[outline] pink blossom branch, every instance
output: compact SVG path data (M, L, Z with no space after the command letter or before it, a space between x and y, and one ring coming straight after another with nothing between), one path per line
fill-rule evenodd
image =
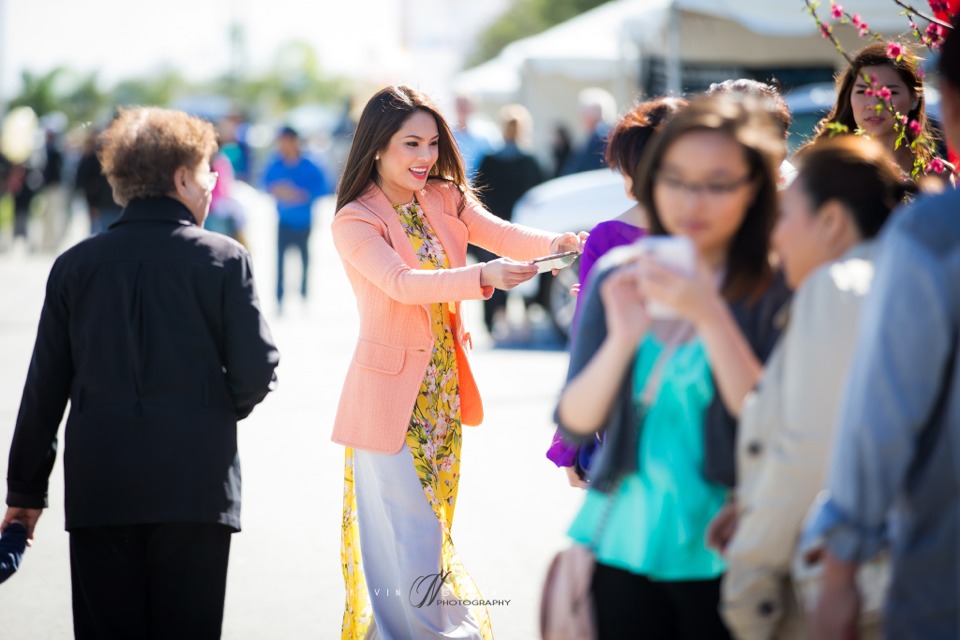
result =
M930 23L936 24L947 29L952 29L954 27L949 23L928 15L920 11L900 0L894 0L895 3L905 9L910 13L918 16Z
M811 0L804 0L809 12L814 19L822 36L829 39L833 44L835 48L846 60L848 64L852 64L853 60L845 50L837 38L833 35L832 28L821 20L816 11L819 2L811 2Z

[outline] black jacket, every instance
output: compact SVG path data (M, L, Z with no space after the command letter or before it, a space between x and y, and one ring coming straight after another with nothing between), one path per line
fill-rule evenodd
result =
M58 426L69 398L70 409L65 431L64 471L67 528L148 523L220 523L239 530L240 474L236 434L237 421L247 416L272 388L279 356L258 305L249 255L239 243L199 228L183 204L163 197L134 200L108 232L85 240L62 254L52 267L10 454L7 501L10 506L45 508L48 478L56 457Z
M480 163L475 181L481 198L486 208L495 215L507 221L511 221L514 207L521 197L530 189L542 182L542 172L538 163L533 156L520 150L514 145L495 153L484 157Z
M95 153L91 152L86 154L81 158L77 167L75 179L75 188L82 193L90 210L95 210L99 212L118 212L121 208L113 199L112 190L107 179L103 174L101 165Z

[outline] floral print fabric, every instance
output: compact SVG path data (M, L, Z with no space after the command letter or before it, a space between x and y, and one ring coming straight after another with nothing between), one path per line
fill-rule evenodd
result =
M447 303L430 304L434 344L430 361L415 405L406 437L406 444L413 456L414 467L422 487L442 530L441 574L445 576L444 598L470 602L482 601L482 597L460 560L453 545L451 533L458 489L462 427L456 350ZM353 477L353 449L347 448L346 453L341 549L341 558L346 590L346 604L342 628L342 640L355 640L364 638L373 616L362 567ZM424 270L434 270L450 268L443 248L415 199L407 205L393 205ZM485 640L493 639L488 612L483 604L470 607Z

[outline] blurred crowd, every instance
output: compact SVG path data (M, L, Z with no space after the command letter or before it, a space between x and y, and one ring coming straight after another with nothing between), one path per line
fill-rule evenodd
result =
M635 206L592 230L584 248L568 375L556 411L559 428L546 455L588 494L567 534L596 560L585 582L576 582L575 553L560 553L548 578L545 638L559 638L583 621L570 602L589 594L598 637L695 638L954 638L960 633L957 528L960 511L956 465L958 412L956 268L958 240L956 170L938 142L960 143L960 38L951 33L938 58L944 132L935 131L926 112L924 79L915 58L878 42L861 48L838 75L836 102L798 153L786 157L790 112L774 86L746 79L724 81L685 102L641 101L614 126L607 139L607 162L623 174Z
M391 86L371 99L359 124L339 192L340 162L333 147L315 155L293 125L274 130L270 154L254 153L241 117L218 122L212 151L191 167L170 165L168 173L182 178L182 203L201 193L195 223L245 244L246 201L236 189L248 182L272 197L276 209L277 307L282 314L287 296L285 258L294 251L300 260L299 295L306 300L315 202L336 192L339 200L333 235L366 320L345 387L335 441L348 445L345 532L357 523L351 500L355 459L384 493L412 477L408 457L387 473L384 416L390 414L415 456L450 451L454 493L459 471L460 397L480 405L463 347L458 301L481 298L488 332L503 324L507 291L537 276L530 256L581 251L569 370L556 410L557 429L546 454L586 496L568 535L594 559L588 583L599 638L635 638L638 627L655 639L957 637L960 632L960 432L960 381L956 353L960 316L956 169L947 146L960 143L960 37L950 35L939 57L943 133L928 118L923 74L914 56L878 43L861 48L837 77L836 102L800 150L788 157L790 111L775 85L741 77L716 83L702 94L640 100L617 119L612 96L597 88L580 92L580 135L557 128L548 168L529 147L532 116L520 103L501 107L498 126L476 116L470 97L457 96L450 126L421 93ZM104 173L100 132L87 130L78 143L55 127L40 127L43 142L0 164L0 249L58 250L76 209L86 213L90 235L101 234L126 213ZM622 175L630 208L584 234L547 232L510 224L519 199L545 179L606 167ZM389 568L412 547L433 563L440 547L423 552L420 532L444 520L442 548L447 555L452 514L426 508L420 491L440 478L417 459L422 478L407 488L421 511L412 527L367 540L366 554L397 544L395 557L365 556L364 563ZM357 570L345 571L350 598L345 624L370 625ZM556 637L580 622L573 607L546 608L545 636ZM358 512L387 526L413 517L413 506L383 515L361 491ZM417 404L412 428L406 399L385 405L398 392L400 375L408 376ZM245 265L250 256L235 243L190 230ZM380 610L374 624L387 625L419 612ZM271 365L259 373L265 397L276 358L264 337ZM359 532L345 533L345 553L360 554ZM478 609L481 630L468 637L490 637L486 614ZM254 296L241 306L262 327ZM337 130L344 140L355 131L347 118ZM409 338L422 329L433 351ZM479 264L465 265L467 239ZM118 184L124 173L115 164L106 171ZM426 374L405 362L422 356ZM420 260L420 269L403 262L408 253Z

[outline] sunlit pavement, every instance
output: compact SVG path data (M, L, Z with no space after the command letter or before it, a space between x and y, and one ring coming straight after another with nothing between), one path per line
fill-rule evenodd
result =
M282 354L279 388L239 428L244 481L243 531L233 538L223 637L230 639L338 638L344 595L339 557L343 448L328 441L339 390L355 341L357 322L353 298L328 234L333 202L324 201L312 240L311 297L306 305L291 295L281 318L275 314L275 217L266 198L248 192L251 209L248 233L261 299ZM465 428L462 479L454 532L456 546L486 599L510 600L508 605L490 608L496 638L525 640L537 637L539 590L548 560L567 543L563 534L581 500L580 491L568 488L564 475L543 457L553 432L550 415L566 370L567 357L542 319L525 328L515 318L496 350L483 330L479 303L469 303L466 313L477 336L474 364L485 402L486 420L481 428ZM60 461L51 476L50 508L40 520L35 547L28 550L20 571L0 588L0 636L3 640L72 638L67 536L63 531L63 487ZM53 256L19 251L0 254L0 469L5 477L6 457L35 334L46 278ZM299 264L290 256L287 291L298 291ZM76 221L70 238L82 237L82 224Z

